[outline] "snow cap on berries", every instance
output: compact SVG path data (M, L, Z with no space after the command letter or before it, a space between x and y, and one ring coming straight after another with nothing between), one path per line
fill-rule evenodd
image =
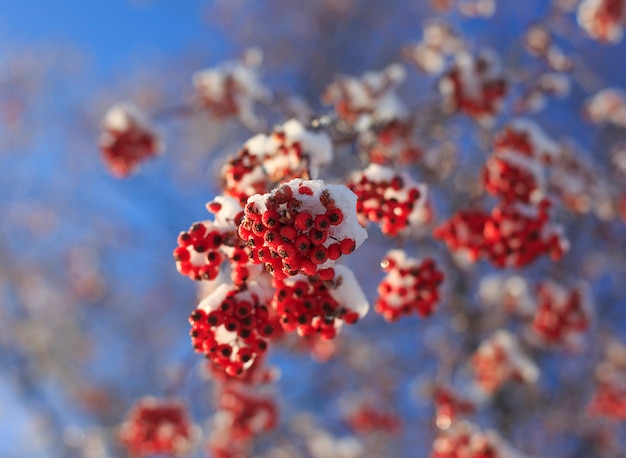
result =
M346 76L340 76L326 88L323 97L324 103L334 105L338 115L345 121L360 130L370 127L372 123L382 123L405 119L408 115L408 110L395 92L395 88L404 80L406 72L403 66L399 64L393 64L378 72L371 71L364 74L359 78Z
M475 56L464 50L456 54L454 63L449 71L439 80L439 90L442 95L444 109L450 112L462 111L482 123L488 125L492 124L501 106L507 90L507 82L503 75L499 61L496 55L492 52L484 50Z
M280 126L276 126L271 134L258 134L250 138L236 155L231 157L222 169L222 175L225 180L225 192L229 195L238 199L243 204L251 195L268 192L278 183L298 177L316 177L320 169L330 163L333 158L332 143L328 134L322 131L318 132L306 129L299 121L292 119Z
M257 48L251 48L245 52L240 60L223 62L215 67L196 72L193 76L193 81L199 102L216 117L238 116L245 125L255 128L260 127L261 121L253 112L254 104L258 102L263 102L271 99L271 93L259 83L258 68L262 61L262 52Z
M273 135L258 134L247 141L244 145L252 155L257 156L262 164L265 171L270 177L285 173L281 170L291 170L295 171L301 168L301 162L305 157L310 167L315 170L311 175L316 175L319 169L332 161L333 155L331 138L323 131L318 132L307 130L298 120L292 119L275 128ZM295 148L296 144L298 149L291 152L289 148Z
M539 370L532 360L523 353L515 336L506 330L498 330L489 338L483 341L475 352L472 358L472 366L479 386L487 393L493 393L502 385L510 380L515 380L527 383L535 383L539 377Z

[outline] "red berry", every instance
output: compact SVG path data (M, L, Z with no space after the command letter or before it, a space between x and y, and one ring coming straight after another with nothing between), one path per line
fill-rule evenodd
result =
M268 228L272 228L276 227L279 223L280 217L279 213L275 210L271 209L266 211L265 211L262 216L262 223Z
M343 239L340 243L340 249L342 254L349 254L353 252L356 248L356 244L354 240L349 238L345 238L347 239Z
M222 207L222 204L218 202L214 201L212 201L207 205L207 209L212 213L216 213L220 211Z
M318 274L319 278L323 281L329 281L334 279L335 277L335 270L332 268L327 268L319 270Z
M332 225L340 225L343 220L344 216L342 210L337 207L329 209L326 213L327 217L328 217L331 224Z
M307 253L311 245L311 241L309 237L306 235L300 235L295 239L295 243L294 244L296 248L299 253L303 254Z
M300 231L305 231L309 229L313 226L314 222L312 215L308 212L300 212L295 218L294 223L297 229L302 230Z
M285 226L281 227L279 232L282 240L288 242L292 242L296 239L297 235L297 230L294 226L288 225L290 226Z
M328 249L323 246L317 246L312 250L312 254L311 258L313 262L317 264L321 264L327 261L328 259Z
M327 231L330 226L330 221L329 217L324 214L320 214L315 217L314 221L314 225L315 229L322 231Z

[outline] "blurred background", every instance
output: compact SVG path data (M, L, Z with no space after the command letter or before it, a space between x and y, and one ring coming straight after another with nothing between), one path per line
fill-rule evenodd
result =
M423 25L435 17L446 19L472 51L487 47L498 53L509 78L520 84L511 94L519 97L545 64L527 53L521 39L532 24L549 24L563 53L576 61L569 98L552 101L533 117L553 138L573 140L609 178L611 146L625 137L623 128L592 125L580 115L586 98L605 87L626 85L625 44L607 45L590 39L576 24L576 2L533 0L495 3L495 12L485 17L420 1L348 0L246 0L212 1L137 0L81 1L4 0L0 6L0 293L0 457L114 457L127 455L116 439L117 429L135 401L145 396L173 396L186 400L192 419L203 431L190 456L204 456L214 410L210 379L190 345L188 315L196 306L196 285L177 273L171 256L179 232L208 217L204 205L219 192L219 169L225 157L236 152L253 133L235 119L216 120L205 114L178 110L193 98L192 73L239 56L252 45L263 50L262 83L276 94L297 95L313 114L328 112L319 97L337 74L359 75L400 61L407 69L407 78L398 91L409 108L424 110L439 100L435 78L417 70L402 53L406 45L422 40ZM458 274L442 245L429 239L407 242L406 247L434 254L449 264L451 278L441 310L427 320L411 317L390 325L373 312L313 358L309 347L290 340L272 350L268 362L282 373L274 387L280 412L279 427L256 441L253 456L325 456L306 448L307 432L315 428L344 444L348 456L427 457L435 434L429 388L436 380L467 380L463 367L459 375L449 368L464 361L492 325L477 297L479 279L498 270L484 263ZM542 372L538 388L508 389L477 417L480 424L500 430L510 442L531 456L597 457L601 425L577 421L593 391L593 371L609 336L625 339L624 222L603 220L592 213L575 217L564 212L560 216L574 247L557 269L548 259L522 272L530 280L552 276L585 279L598 308L593 331L582 351L534 352ZM166 153L124 180L110 176L99 154L98 141L102 117L111 104L129 100L149 113L166 143ZM431 183L440 222L461 206L466 192L453 184L476 179L487 152L472 121L462 119L423 134L425 149L452 140L457 150L455 176ZM346 407L361 399L371 399L396 417L403 427L360 439L346 420ZM397 245L374 228L356 260L350 262L372 302L382 275L378 265L386 250ZM277 113L263 106L258 111L270 125L283 121ZM479 317L487 324L467 330L468 316ZM363 441L361 449L350 448L350 440Z

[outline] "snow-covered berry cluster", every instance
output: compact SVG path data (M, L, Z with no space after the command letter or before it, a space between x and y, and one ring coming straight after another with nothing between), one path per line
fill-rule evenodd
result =
M595 373L597 384L595 392L588 406L587 411L590 416L595 417L602 417L618 421L626 421L626 345L617 341L612 341L607 346L604 360L600 362L596 368Z
M366 154L370 162L376 164L405 166L416 163L422 157L422 151L416 144L412 136L412 126L407 123L399 121L393 121L379 127L366 130L360 133L358 138L360 150Z
M490 124L499 110L507 91L507 83L502 74L498 61L492 53L482 52L475 57L465 50L456 54L453 65L439 81L439 90L442 95L444 107L449 112L461 111L482 123Z
M569 243L563 233L562 227L551 223L549 212L550 204L547 200L543 200L537 205L516 204L495 206L489 219L485 224L483 232L487 257L496 267L507 267L512 266L520 268L530 264L543 255L547 254L554 260L558 260L569 250Z
M315 178L320 168L332 161L332 146L329 136L324 132L316 132L305 129L303 125L296 120L292 119L276 127L270 135L258 134L248 140L237 154L229 159L222 169L221 175L225 181L224 186L224 193L237 199L244 205L248 198L255 194L269 192L277 183L299 177L303 178L310 177Z
M389 167L376 164L371 164L364 170L353 174L348 185L357 196L357 212L362 225L366 225L369 221L378 223L383 234L393 237L404 231L414 229L422 225L425 221L427 202L427 186L417 183L405 173L398 173Z
M297 331L302 336L318 335L325 339L332 339L343 322L351 324L366 314L369 305L354 275L347 267L334 265L338 258L353 251L366 239L367 233L358 223L356 212L356 195L345 186L325 185L322 181L295 179L266 194L250 196L244 210L233 197L218 197L206 206L215 216L214 220L193 224L190 230L180 233L174 255L179 272L195 280L217 280L222 266L228 260L231 282L218 281L190 316L192 345L196 351L204 354L214 367L233 377L242 377L258 357L266 351L271 340L284 331Z
M582 287L567 289L552 281L544 281L537 288L537 307L532 324L532 330L542 343L552 345L565 345L576 346L581 336L590 327L592 316L591 306Z
M485 392L489 394L495 393L501 386L510 381L516 381L526 383L535 383L539 376L539 370L529 357L523 353L515 336L506 330L498 330L492 336L481 343L471 358L471 364L477 385Z
M247 281L244 286L239 287L222 283L208 296L200 302L190 316L189 320L192 327L190 333L194 350L204 354L216 368L220 368L231 377L239 376L252 365L257 357L267 351L269 340L279 328L275 314L267 305L271 296L271 287L255 281Z
M407 256L405 250L395 249L388 252L383 259L381 265L386 275L378 287L378 297L375 304L375 311L383 316L389 322L394 321L403 316L409 315L415 312L422 317L427 317L432 314L439 300L439 287L443 281L444 277L443 273L437 269L435 261L431 259L418 260Z
M244 208L244 218L239 226L238 233L251 249L251 260L257 264L264 264L266 269L275 279L279 280L302 273L308 276L318 276L323 280L332 280L335 275L333 267L335 261L343 255L352 253L367 238L367 233L358 223L356 213L356 195L345 186L337 185L326 185L322 180L310 180L294 179L269 193L250 197Z
M500 198L503 202L508 203L517 201L527 203L533 201L542 194L545 186L542 179L543 177L541 168L537 167L537 163L525 157L509 151L501 151L488 158L483 171L483 184L486 191L490 194Z
M623 37L623 28L626 17L626 2L623 0L583 0L579 6L577 16L578 23L586 32L592 38L604 42L613 43L617 43L621 41Z
M276 291L271 303L280 319L280 323L285 330L289 332L296 330L300 336L307 337L318 335L325 340L334 338L338 328L342 322L352 324L365 315L368 309L368 303L359 286L354 275L347 267L339 265L335 269L335 278L328 280L323 280L321 275L315 277L300 275L283 279L275 279Z
M120 426L118 432L118 438L120 442L132 456L142 457L158 455L181 456L186 453L199 434L198 428L191 423L185 406L181 401L167 398L159 399L152 397L146 397L137 401L128 414L125 420Z
M400 64L393 64L378 72L368 72L359 77L340 76L326 88L322 96L323 102L328 105L333 105L336 113L341 119L350 125L359 129L375 124L390 122L394 120L401 120L407 117L408 111L394 90L405 79L405 70Z
M125 177L134 172L143 161L156 156L163 151L163 145L158 135L150 125L145 115L135 106L120 103L115 105L108 110L103 120L102 129L99 140L99 145L102 156L111 174L119 178Z
M534 124L524 120L515 120L494 137L494 154L487 162L483 175L483 184L488 192L499 198L500 202L487 214L481 210L460 210L434 231L434 236L446 242L450 249L464 251L472 262L485 255L496 267L523 267L531 263L544 254L548 254L556 261L570 248L561 227L551 222L549 212L551 203L543 197L545 190L544 166L552 164L559 151L558 147Z
M244 250L245 245L237 236L237 227L243 218L243 210L234 198L218 196L215 200L207 204L207 209L214 214L214 221L209 220L194 223L188 231L181 232L176 240L178 245L173 254L177 268L180 273L194 280L214 280L218 275L222 264L227 258L239 277L248 275L248 253Z
M446 429L440 430L437 437L434 442L430 458L522 458L523 456L502 439L495 431L489 430L484 432L477 426L463 420L462 422L454 423L452 427Z
M474 262L484 255L486 249L485 240L483 233L485 226L490 217L489 214L480 209L461 209L456 212L446 221L433 230L433 236L445 242L448 247L451 251L460 253L467 257L470 261Z
M236 115L246 126L257 126L260 122L254 112L254 103L267 101L271 99L271 93L259 83L258 69L263 59L261 51L256 48L251 48L245 52L240 60L224 62L215 67L196 72L193 76L193 82L196 92L197 103L216 118L223 118Z
M559 152L558 145L547 136L536 124L524 119L517 119L511 122L495 135L493 154L487 161L483 171L483 184L486 191L499 199L504 205L520 202L525 204L538 202L545 194L546 190L544 166L553 163Z
M560 153L559 145L542 130L536 123L524 118L518 118L509 122L499 131L495 134L493 144L494 154L505 151L510 151L514 154L531 158L540 163L547 165L551 164Z

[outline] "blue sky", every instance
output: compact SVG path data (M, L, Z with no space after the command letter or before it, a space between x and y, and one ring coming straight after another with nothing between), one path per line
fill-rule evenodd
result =
M21 44L66 43L79 48L82 52L95 58L95 65L102 70L115 68L135 54L172 54L205 40L209 42L216 40L202 21L203 6L208 2L199 0L158 0L152 1L106 0L87 1L83 0L3 0L0 9L0 38L5 45L13 43Z

